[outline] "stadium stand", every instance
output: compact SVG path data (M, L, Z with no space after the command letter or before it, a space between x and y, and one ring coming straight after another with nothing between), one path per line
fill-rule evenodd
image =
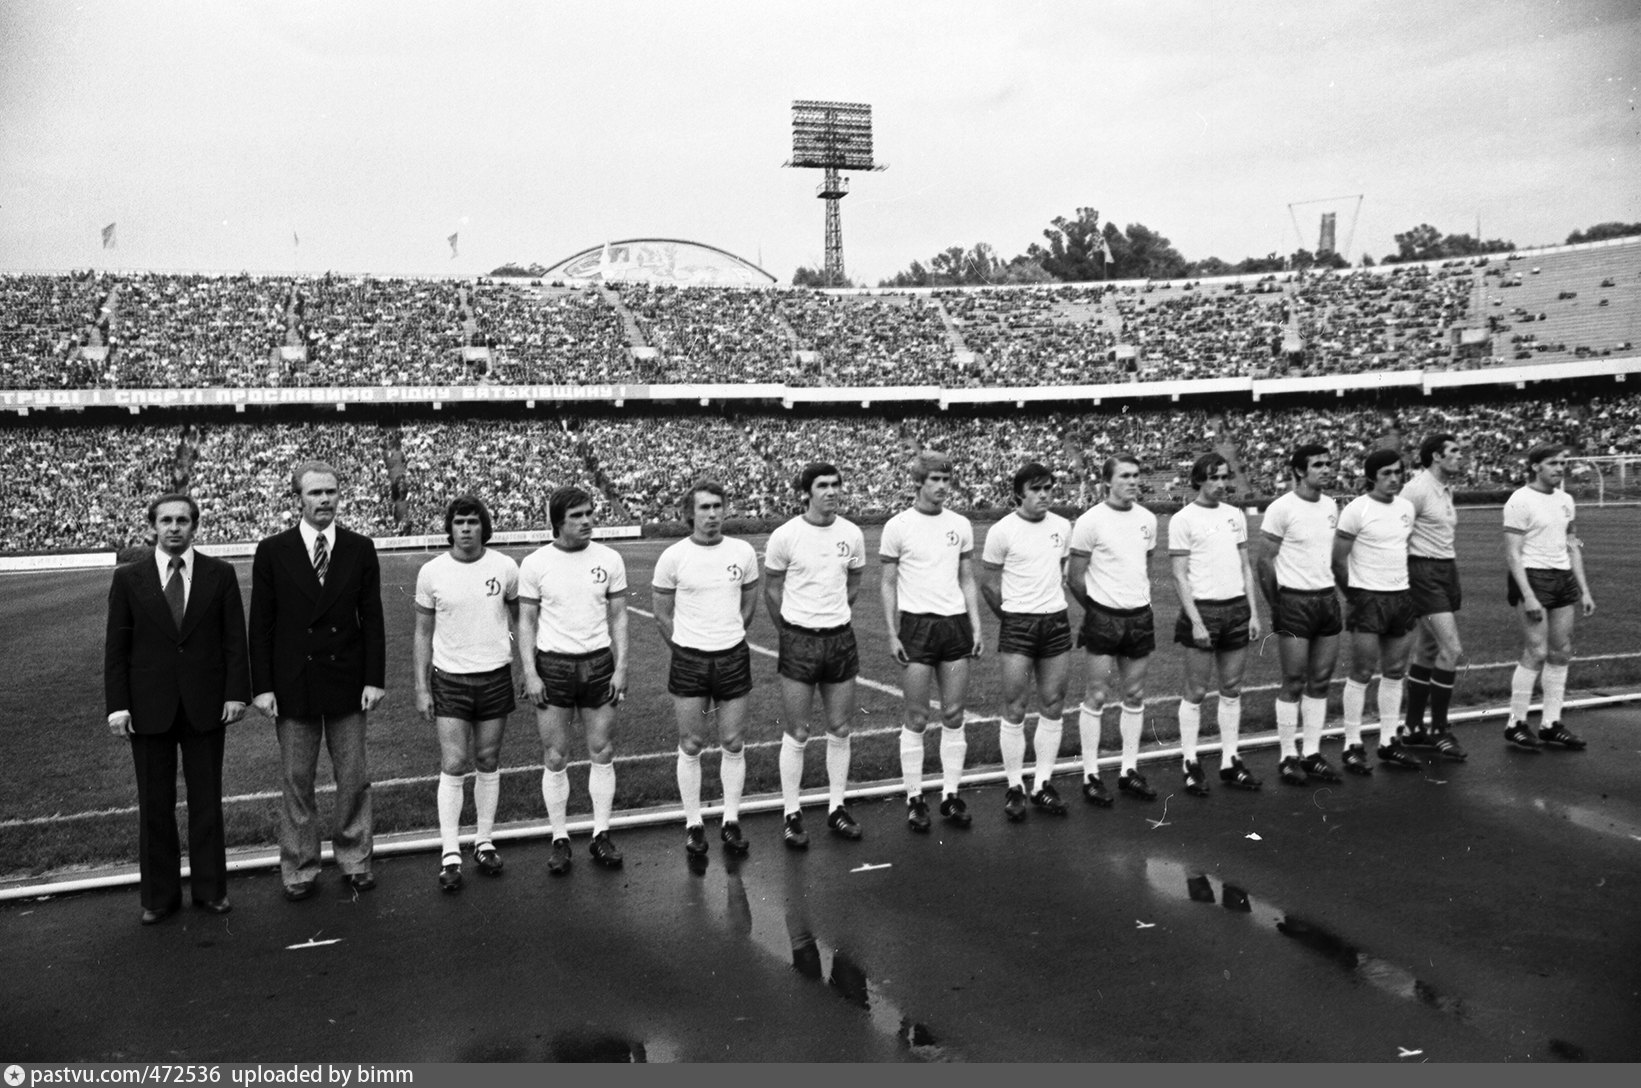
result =
M952 390L1228 377L1355 375L1632 355L1641 327L1641 239L1621 244L1567 247L1517 256L1215 280L871 292L655 287L639 284L580 289L484 280L82 274L0 277L0 387L4 389L443 385L447 384L778 383L802 387L933 386Z
M334 462L346 478L348 524L377 536L441 532L443 507L458 491L475 490L491 500L501 529L544 529L546 495L562 482L589 483L605 496L604 518L623 524L676 521L680 493L696 476L713 476L729 486L734 516L768 518L792 512L791 479L802 463L830 459L845 472L849 510L863 516L887 514L910 501L907 461L922 447L948 451L958 467L953 505L985 517L1008 509L1010 474L1026 459L1044 459L1060 472L1062 501L1078 508L1098 500L1100 462L1118 449L1135 452L1143 462L1143 498L1150 503L1187 502L1189 462L1206 449L1223 451L1239 470L1238 497L1257 502L1283 490L1286 452L1301 441L1321 440L1340 454L1339 494L1352 494L1366 452L1383 445L1413 453L1425 434L1450 430L1471 450L1466 488L1495 494L1517 485L1524 451L1541 440L1567 441L1589 455L1641 454L1641 395L1572 393L1351 405L1309 403L1284 407L985 413L965 416L861 410L815 415L777 411L561 410L449 420L392 416L352 422L255 422L231 415L203 422L191 418L165 426L19 420L0 429L0 454L9 466L0 483L0 551L118 548L144 539L143 508L153 495L170 488L187 489L202 504L204 540L251 540L294 523L288 472L297 459L315 456Z

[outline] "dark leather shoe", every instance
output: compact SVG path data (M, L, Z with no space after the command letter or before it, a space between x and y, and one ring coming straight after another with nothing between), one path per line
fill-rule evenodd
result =
M376 880L371 872L367 872L347 874L344 879L347 885L356 892L366 892L372 890L376 885Z
M232 911L232 905L226 895L219 899L203 901L195 900L194 907L216 915L224 915Z
M146 926L157 924L174 913L179 909L175 906L158 910L143 909L140 919L140 924Z
M311 880L285 885L284 890L284 896L287 901L296 902L312 897L317 891L317 882Z

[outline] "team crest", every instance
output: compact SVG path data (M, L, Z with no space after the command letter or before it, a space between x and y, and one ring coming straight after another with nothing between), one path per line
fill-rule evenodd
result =
M959 543L959 535L953 530L948 530L945 534L946 545L956 547Z
M502 590L500 580L494 577L486 579L485 585L486 591L486 596L495 596L500 594Z
M743 568L738 564L731 563L726 566L726 570L729 575L731 581L737 581L741 579L743 574Z
M608 572L601 566L596 566L590 571L593 581L597 584L602 584L608 581L609 577Z

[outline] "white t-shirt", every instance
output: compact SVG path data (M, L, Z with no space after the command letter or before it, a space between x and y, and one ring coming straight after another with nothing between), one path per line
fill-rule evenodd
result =
M1157 519L1153 513L1136 502L1126 510L1119 510L1103 501L1079 516L1072 530L1070 547L1073 552L1088 555L1090 560L1084 578L1085 593L1095 602L1109 609L1129 610L1148 606L1151 602L1151 588L1147 560L1157 541Z
M653 573L652 586L656 591L674 593L673 643L692 649L711 653L732 648L745 639L745 629L740 616L742 588L756 584L759 574L756 552L747 541L724 536L714 545L705 545L688 538L677 541L662 553Z
M1457 520L1451 485L1438 482L1432 469L1424 469L1405 485L1399 495L1414 507L1415 517L1409 548L1410 554L1426 558L1451 559L1456 558L1455 543Z
M1567 542L1569 527L1573 524L1575 515L1574 500L1562 489L1546 493L1524 485L1512 494L1504 507L1503 524L1506 531L1524 533L1523 558L1525 567L1537 569L1570 570L1571 565Z
M959 581L960 559L973 552L973 531L969 519L944 508L937 514L926 514L912 508L895 515L886 525L880 544L880 558L899 561L896 585L899 612L951 616L966 614L967 606Z
M1409 589L1407 550L1415 515L1412 504L1398 494L1387 504L1364 494L1351 501L1340 516L1337 531L1354 535L1355 539L1349 554L1347 566L1348 584L1354 588L1385 592Z
M1226 600L1246 595L1241 546L1247 542L1247 518L1240 508L1224 501L1211 508L1194 501L1174 514L1169 523L1168 538L1170 556L1187 556L1187 581L1194 600Z
M1335 498L1323 494L1315 501L1304 500L1294 491L1289 491L1271 503L1265 512L1260 531L1283 541L1273 565L1278 585L1296 590L1329 590L1335 587L1331 566L1333 542L1338 519L1338 508Z
M490 672L508 666L512 657L508 603L518 598L519 566L511 557L488 547L472 562L459 561L448 551L425 563L418 572L415 590L415 605L436 615L433 637L433 665L444 672L466 674Z
M611 646L607 600L626 595L627 579L623 558L611 548L595 541L576 551L565 551L550 543L527 556L520 566L519 599L539 602L536 648L545 652L580 655Z
M818 630L842 626L851 622L847 583L849 572L865 568L865 540L859 526L839 516L828 526L817 526L799 515L782 524L770 536L763 559L766 572L785 574L780 614L787 623Z
M1029 521L1016 511L995 524L987 533L982 554L983 562L1001 567L1001 595L1004 610L1012 613L1033 614L1050 614L1066 610L1063 563L1070 550L1070 522L1049 511L1040 521Z

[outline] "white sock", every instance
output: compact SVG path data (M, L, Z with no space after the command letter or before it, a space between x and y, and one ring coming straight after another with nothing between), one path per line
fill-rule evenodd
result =
M676 775L682 806L685 814L686 826L694 826L702 823L701 808L701 791L702 773L699 753L691 756L681 748L677 750Z
M1063 733L1062 718L1049 719L1040 715L1033 739L1034 753L1034 790L1041 790L1052 776L1058 755Z
M722 754L720 773L724 798L724 809L722 820L726 823L738 823L738 812L746 776L746 760L744 748L733 752L725 750Z
M1137 772L1137 758L1143 731L1144 704L1137 707L1131 707L1125 703L1120 708L1119 726L1121 738L1121 773Z
M1279 698L1275 704L1275 718L1279 742L1280 756L1283 760L1297 757L1296 741L1299 725L1300 707L1298 702L1289 702Z
M1103 708L1091 709L1086 705L1081 705L1078 714L1078 726L1080 737L1082 772L1085 778L1098 776L1097 760L1100 743Z
M615 791L615 769L613 760L609 763L592 763L589 772L589 791L592 803L593 817L593 834L597 835L608 830Z
M463 776L453 775L440 771L437 788L437 807L440 827L441 851L443 855L459 854L458 834L464 799Z
M966 732L963 723L954 727L942 726L939 752L942 771L942 797L954 795L958 792L967 750Z
M1401 678L1392 679L1381 677L1377 695L1377 701L1380 721L1379 744L1386 744L1394 741L1401 718L1402 701L1405 681Z
M925 760L925 744L923 734L903 727L900 739L900 756L904 787L909 798L918 796L922 793L923 777L923 768Z
M546 807L553 838L567 838L567 810L570 791L570 785L566 768L555 771L544 769L542 780L542 794Z
M1303 696L1300 704L1303 734L1302 754L1306 756L1319 754L1321 738L1326 718L1327 702L1325 697Z
M788 815L800 811L801 784L804 767L805 742L800 742L789 734L783 734L778 759L784 813Z
M1009 787L1023 787L1023 769L1026 744L1023 721L1017 722L1003 720L1000 727L999 746ZM944 742L941 749L944 753Z
M1178 708L1178 720L1183 757L1185 762L1198 762L1197 746L1200 729L1201 703L1188 703L1182 699Z
M499 769L489 772L477 771L475 776L474 797L477 824L475 838L475 844L491 843L494 823L498 807L501 784L501 775Z
M1510 706L1510 719L1525 725L1528 717L1533 690L1540 674L1518 663L1512 676Z
M1344 728L1344 743L1347 748L1361 745L1362 719L1366 701L1366 684L1352 679L1346 679L1342 697Z
M1541 727L1547 727L1560 721L1565 696L1566 684L1570 666L1566 664L1546 664L1542 671L1543 700L1541 718Z
M1216 708L1217 724L1222 746L1222 769L1231 767L1233 760L1237 757L1241 717L1241 706L1240 697L1230 698L1221 695Z
M844 802L851 757L851 738L847 736L840 737L829 733L827 737L826 758L826 766L828 781L828 813L842 806Z

